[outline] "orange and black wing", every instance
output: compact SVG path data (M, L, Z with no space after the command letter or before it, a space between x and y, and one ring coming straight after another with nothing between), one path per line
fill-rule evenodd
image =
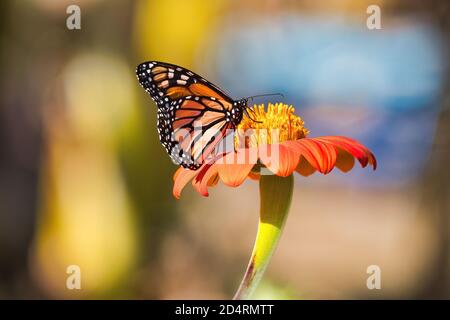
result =
M219 142L225 137L228 129L234 128L232 114L234 114L235 102L219 88L205 79L189 70L175 65L159 62L145 62L138 66L136 72L140 84L149 94L157 105L158 109L157 113L159 137L162 144L166 149L174 163L179 164L188 169L197 170L212 154Z

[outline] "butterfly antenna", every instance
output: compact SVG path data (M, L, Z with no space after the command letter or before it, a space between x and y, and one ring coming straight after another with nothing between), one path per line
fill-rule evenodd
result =
M284 98L284 95L280 93L273 93L269 94L262 94L258 95L250 96L244 99L251 99L253 102L253 98L263 97L272 96L279 96L283 98Z

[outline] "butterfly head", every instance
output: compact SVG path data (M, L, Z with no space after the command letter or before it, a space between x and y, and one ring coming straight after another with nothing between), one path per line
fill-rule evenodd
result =
M261 97L274 96L278 96L285 97L280 93L275 93L273 94L266 94L256 95L244 98L241 99L235 102L235 106L237 106L240 110L240 114L238 120L239 120L236 125L240 123L241 122L243 113L245 113L248 118L253 121L257 123L262 123L262 121L259 121L255 112L253 109L248 107L248 100L250 99L253 101L254 98Z

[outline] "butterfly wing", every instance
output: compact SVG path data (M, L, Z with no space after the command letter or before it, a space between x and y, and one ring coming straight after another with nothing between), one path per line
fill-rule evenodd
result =
M138 66L136 72L140 84L150 95L157 105L158 109L157 113L159 137L162 144L166 149L174 163L193 170L198 169L212 153L217 145L227 134L228 129L235 128L231 118L231 114L233 110L234 102L231 98L216 86L200 76L187 69L171 64L159 62L145 62Z

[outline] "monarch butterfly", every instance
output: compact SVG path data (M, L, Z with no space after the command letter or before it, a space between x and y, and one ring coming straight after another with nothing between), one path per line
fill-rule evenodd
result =
M244 113L247 109L248 98L234 100L215 85L191 71L173 64L152 61L143 63L137 66L136 73L139 83L157 104L157 125L160 141L175 164L180 164L185 168L192 170L198 169L213 152L223 138L241 122Z

